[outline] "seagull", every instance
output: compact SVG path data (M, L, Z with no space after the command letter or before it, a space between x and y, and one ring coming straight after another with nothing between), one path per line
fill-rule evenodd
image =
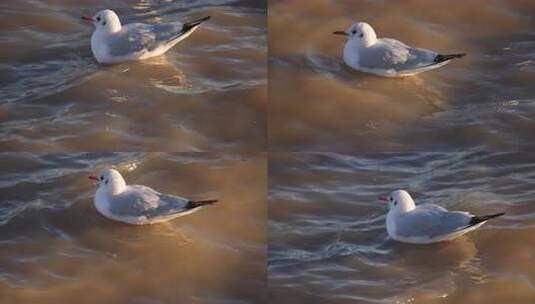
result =
M336 31L332 34L348 36L348 39L344 47L343 56L344 62L353 69L385 77L402 77L414 75L422 72L438 68L450 62L452 59L464 57L464 53L444 55L425 49L410 47L397 40L388 38L378 38L374 30L368 23L362 22L357 22L345 31Z
M110 219L136 225L153 224L168 221L184 215L190 214L208 205L214 204L218 200L203 200L193 201L182 197L164 194L158 192L146 186L140 185L127 185L121 174L115 169L109 168L102 170L99 177L93 175L88 178L98 182L98 188L95 195L94 202L96 208L101 214Z
M449 211L442 207L434 204L424 204L417 206L408 192L404 190L395 190L390 195L380 197L381 200L389 204L390 209L386 218L386 226L388 234L392 239L401 242L415 244L427 244L451 240L478 228L489 220L503 215L506 213L501 213L479 216L473 215L467 212L457 211Z
M179 42L188 37L203 22L210 19L210 15L184 24L178 22L162 24L151 24L133 23L122 26L118 16L114 11L107 9L98 12L94 17L83 16L82 19L93 23L95 30L92 35L91 42L91 48L94 56L99 63L112 64L135 60L140 60L160 55L164 53Z

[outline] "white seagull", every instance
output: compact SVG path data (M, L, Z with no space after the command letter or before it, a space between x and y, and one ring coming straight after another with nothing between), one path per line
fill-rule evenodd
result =
M383 196L379 199L388 203L390 209L386 218L386 226L388 234L394 240L407 243L418 244L426 244L444 241L451 240L478 228L490 219L504 215L506 213L498 213L489 215L477 216L471 214L467 212L457 211L449 211L442 207L434 204L424 204L417 206L408 192L404 190L397 190L392 192L389 196Z
M140 60L161 55L182 40L188 37L191 33L197 29L200 24L211 18L209 16L183 24L178 22L162 24L151 24L133 23L125 25L121 25L120 19L114 11L107 9L98 12L94 17L83 16L82 19L93 23L95 27L91 40L91 48L94 56L99 63L112 64L135 60Z
M417 74L426 71L438 68L446 64L455 58L460 58L466 55L465 53L443 55L430 50L411 47L397 40L388 38L378 38L374 30L368 23L358 22L345 31L335 31L334 34L347 36L348 38L343 51L343 58L345 63L353 69L386 77L403 77Z
M139 225L159 223L171 220L184 215L190 214L200 209L204 206L217 202L217 200L207 200L193 201L182 197L164 194L158 192L146 186L140 185L127 185L120 173L114 169L106 169L101 172L99 177L95 176L89 176L89 178L98 182L98 188L95 195L94 202L96 208L101 214L110 219L131 224Z

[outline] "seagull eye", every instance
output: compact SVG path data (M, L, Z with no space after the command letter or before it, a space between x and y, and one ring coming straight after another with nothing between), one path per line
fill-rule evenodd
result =
M352 30L352 33L355 34L358 32L356 30Z
M104 180L104 177L102 176L99 178L102 180Z
M95 19L98 21L100 21L101 20L100 16Z

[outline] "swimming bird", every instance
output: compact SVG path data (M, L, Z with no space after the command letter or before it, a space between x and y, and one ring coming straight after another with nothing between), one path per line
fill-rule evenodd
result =
M357 22L345 31L335 31L334 34L347 36L347 40L343 52L343 58L345 63L353 69L386 77L403 77L417 74L426 71L438 68L450 62L452 59L464 57L466 54L462 53L454 54L439 54L431 50L411 47L397 40L388 38L378 38L374 30L368 23L362 22Z
M146 186L140 185L127 185L121 174L115 169L108 168L101 171L99 176L89 176L89 178L98 182L98 188L95 195L94 200L95 207L101 214L110 219L136 225L151 224L168 221L184 215L190 214L201 209L202 207L216 203L218 200L190 200L182 197L160 193Z
M479 216L473 215L467 212L459 211L449 211L442 207L434 204L424 204L416 206L412 198L408 192L404 190L397 190L392 192L389 196L381 196L381 200L388 203L390 209L386 218L386 226L388 234L394 240L407 243L418 244L426 244L444 241L451 240L478 228L489 220L506 214L502 212L494 214Z
M161 55L179 42L191 35L199 26L203 22L210 19L210 15L184 24L177 22L162 24L150 24L134 23L122 25L118 15L112 10L106 9L99 12L92 17L84 16L81 19L92 22L95 28L91 38L91 48L94 56L99 63L112 64L135 60L140 60Z

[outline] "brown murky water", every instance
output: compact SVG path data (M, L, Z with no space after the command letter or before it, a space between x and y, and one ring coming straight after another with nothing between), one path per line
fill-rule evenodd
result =
M432 1L426 0L386 1L322 0L298 1L271 0L269 4L269 97L268 135L271 150L365 151L382 151L452 149L483 147L491 149L533 148L535 105L535 1ZM455 61L440 69L404 79L386 79L354 71L345 66L341 57L345 39L331 33L335 30L344 30L357 21L366 21L375 27L379 37L396 38L408 44L444 52L466 52L469 56Z
M0 303L264 303L266 287L266 154L234 155L196 153L192 154L136 153L90 154L4 154L0 155L0 246ZM122 173L128 183L148 185L162 192L196 198L219 198L220 203L190 215L163 224L147 226L131 226L106 219L97 212L93 205L93 196L96 189L87 178L88 174L110 165L116 166Z
M9 0L0 2L0 150L47 151L259 151L265 148L266 118L266 1L205 0L201 1L100 1L78 0L70 1L48 0ZM207 15L213 16L194 33L162 56L144 61L110 66L98 65L91 55L90 42L93 27L80 20L81 15L91 15L104 8L115 9L123 23L140 22L148 23L182 21Z
M111 0L96 2L89 0L9 0L0 2L0 152L0 223L0 303L267 303L485 303L535 303L535 164L535 157L527 152L498 152L494 151L532 151L535 126L535 2L530 0L504 1L433 1L275 0L267 1L227 0L171 1ZM212 16L194 34L161 57L111 66L98 65L89 50L92 28L79 18L105 8L114 9L124 22L166 22ZM93 208L94 187L85 177L110 164L118 168L130 183L146 184L162 192L196 198L219 198L221 203L162 225L135 227L107 220ZM388 238L384 223L387 209L376 201L377 197L399 187L409 190L419 203L430 202L475 213L504 211L508 214L453 242L426 246L403 245ZM444 53L465 52L469 55L438 70L403 79L386 79L350 70L340 58L345 40L331 32L345 29L357 20L371 23L381 37L390 37ZM65 153L89 150L102 153Z
M374 154L357 156L332 153L271 153L269 161L269 191L268 257L269 299L272 303L468 303L476 304L505 303L535 303L535 156L531 153L488 153L474 149L460 153ZM450 209L479 213L506 212L506 216L489 222L479 229L451 242L429 245L407 245L393 241L388 237L385 226L387 207L378 201L378 196L400 188L411 192L417 203L433 202Z

